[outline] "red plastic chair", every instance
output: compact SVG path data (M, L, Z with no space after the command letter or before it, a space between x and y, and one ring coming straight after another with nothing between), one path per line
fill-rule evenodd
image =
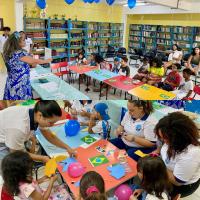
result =
M109 64L109 68L111 69L108 70L112 71L112 64Z
M62 77L63 76L61 72L60 71L60 67L59 63L54 63L56 64L51 64L51 70L53 74L59 77ZM53 71L56 70L56 72Z
M196 96L196 95L200 95L200 86L199 85L195 85L193 90L194 94L194 96L190 98L184 99L185 100L194 100Z

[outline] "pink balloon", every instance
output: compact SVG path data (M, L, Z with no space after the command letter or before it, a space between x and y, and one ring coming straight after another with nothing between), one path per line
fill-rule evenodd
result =
M70 177L74 178L78 177L84 174L85 170L81 163L77 162L73 163L71 163L68 168L68 172L69 176L72 176Z
M123 184L118 187L116 189L114 193L115 195L118 199L119 200L129 200L130 196L132 195L132 191L130 187L127 185Z

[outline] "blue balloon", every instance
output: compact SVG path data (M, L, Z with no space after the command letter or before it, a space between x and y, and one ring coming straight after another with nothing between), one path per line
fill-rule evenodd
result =
M87 3L89 1L87 0L82 0L85 2L83 3Z
M115 0L106 0L106 2L110 5L112 5L113 4Z
M44 9L46 8L46 0L36 0L36 3L39 8Z
M68 4L72 4L75 0L66 0L64 1Z
M128 0L128 7L131 9L135 7L136 5L136 0Z
M71 136L69 137L77 135L80 130L80 123L76 120L70 120L65 123L65 127L63 128L65 128L65 132L66 136Z
M94 0L87 0L88 3L93 3Z
M99 0L94 0L95 3L99 3L101 1Z

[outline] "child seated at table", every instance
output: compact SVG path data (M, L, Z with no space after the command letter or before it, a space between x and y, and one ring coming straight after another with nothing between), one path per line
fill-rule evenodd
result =
M146 77L142 79L142 82L146 83L150 85L154 85L162 81L162 77L164 76L164 71L165 73L164 67L162 65L162 60L160 58L156 57L152 60L150 67L148 69L148 73Z
M128 65L128 60L127 56L122 56L121 59L121 66L119 70L118 74L121 75L128 77L130 76L130 67Z
M76 62L78 65L86 65L87 64L87 60L85 56L83 51L80 51L77 57Z
M110 118L108 114L108 106L104 103L97 103L94 107L94 111L90 118L88 132L92 134L93 133L101 135L103 139L109 139L110 135L110 128L111 130L110 122Z
M180 99L185 100L192 96L191 95L193 91L194 86L193 82L190 78L193 72L188 68L187 68L183 70L183 76L184 80L179 87L178 90L172 92L175 94L176 94L177 99Z
M162 88L164 90L168 91L172 91L176 89L178 87L179 87L181 81L181 77L178 71L178 69L180 65L179 63L174 63L176 64L172 64L172 70L167 76L167 78L163 81L165 82L162 82L158 83L158 88Z
M105 184L104 180L101 175L94 171L90 171L86 173L85 173L81 179L80 182L80 191L79 198L76 200L106 200L108 199L106 193L105 188Z
M149 67L150 67L149 60L146 56L143 60L142 64L139 66L138 72L133 78L133 79L140 80L140 81L145 77L147 76Z
M97 54L96 53L95 60L95 61L99 69L102 69L111 70L109 63L105 60L104 59L101 55Z
M118 57L114 58L114 64L111 71L117 74L118 74L121 64L120 63L120 59L121 58Z
M166 167L165 164L162 159L155 154L150 154L150 155L139 159L138 163L137 164L137 170L138 176L141 181L141 185L139 188L141 188L142 189L137 189L136 190L137 186L133 186L134 190L129 200L136 200L141 198L143 200L161 200L159 199L165 200L169 200L170 185Z
M92 100L74 100L71 107L70 111L72 115L72 116L77 118L81 126L88 126L89 124L89 122L91 115L92 112L94 107L94 102L93 104Z
M64 186L65 185L60 185L54 186L55 183L57 179L56 175L51 176L50 178L46 177L46 176L41 178L36 181L33 178L33 161L29 155L28 153L21 151L16 151L14 152L9 154L5 157L4 158L2 162L2 171L3 175L4 185L6 189L9 193L10 195L17 196L21 199L24 200L46 199L53 200L57 200L59 195L59 200L65 200L67 199L72 200L71 196L69 194ZM42 190L39 185L45 182L49 180L49 184L45 192Z
M92 66L97 66L96 60L95 56L96 58L96 54L94 53L93 52L90 56L90 58L89 62L90 60L89 65Z

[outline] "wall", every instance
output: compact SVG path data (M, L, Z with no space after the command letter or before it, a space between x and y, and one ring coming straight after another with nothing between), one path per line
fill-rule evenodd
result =
M4 22L4 26L9 26L13 32L14 30L15 32L15 26L16 28L15 24L16 20L15 19L15 0L0 0L0 18L3 18ZM1 35L3 33L1 32L0 32Z
M74 19L77 17L78 20L92 21L105 22L122 22L122 6L116 6L118 5L112 6L107 6L109 5L103 3L97 4L94 3L92 4L85 3L81 0L77 0L72 4L70 5L66 4L64 0L48 0L47 3L48 4L47 11L48 16L53 16L54 14L58 14L60 15L65 14L67 19L69 18ZM26 0L25 3L28 12L29 14L31 9L36 8L35 1L36 0Z
M158 25L185 26L200 26L200 14L191 14L187 13L189 14L160 14L154 15L150 14L142 15L127 15L126 34L125 45L127 49L128 47L129 24L147 24Z

